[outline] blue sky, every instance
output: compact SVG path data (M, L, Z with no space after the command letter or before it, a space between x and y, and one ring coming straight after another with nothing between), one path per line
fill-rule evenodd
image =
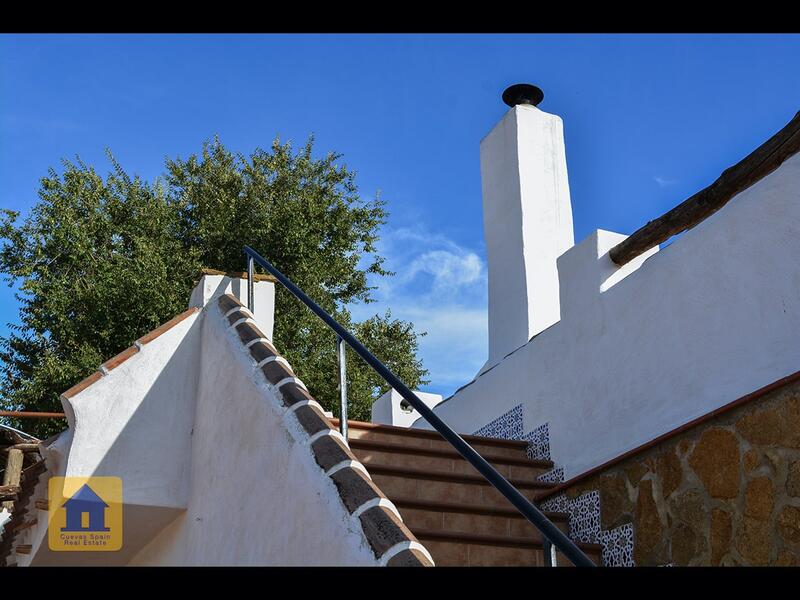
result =
M203 140L218 134L227 147L246 152L269 143L277 135L301 143L313 132L319 153L337 149L356 172L361 193L370 197L379 191L391 212L380 246L396 278L380 285L369 313L391 306L394 316L412 320L429 335L422 339L422 356L434 382L427 390L447 395L472 377L486 357L486 274L479 165L479 141L504 114L500 92L511 83L534 82L546 92L540 108L563 117L577 242L598 227L628 234L708 184L788 122L800 107L800 35L211 35L1 36L0 41L0 206L26 212L35 200L39 178L62 158L78 155L104 172L108 167L103 148L110 147L125 169L151 179L162 172L165 158L197 151ZM3 285L0 290L0 336L17 316L13 291Z

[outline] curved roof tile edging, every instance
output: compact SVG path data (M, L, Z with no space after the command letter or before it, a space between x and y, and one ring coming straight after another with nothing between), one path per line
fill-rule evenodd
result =
M226 294L217 299L218 305L229 327L233 328L242 344L242 348L260 368L262 376L273 389L286 410L286 417L292 413L307 436L306 441L318 466L333 483L348 514L359 522L367 542L379 564L389 566L433 566L433 561L428 551L404 524L396 508L371 479L367 470L351 451L339 432L324 414L320 406L295 374L289 364L252 321L250 313L234 295Z

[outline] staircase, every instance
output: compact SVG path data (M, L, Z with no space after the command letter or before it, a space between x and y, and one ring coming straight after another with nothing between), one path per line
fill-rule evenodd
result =
M252 284L256 264L265 269L336 334L342 414L346 414L346 347L350 348L411 406L423 414L437 431L400 428L348 420L351 450L371 474L373 481L397 507L406 525L431 553L436 563L442 566L543 566L550 563L543 551L543 541L536 528L528 523L495 488L506 490L529 518L543 528L581 565L601 564L601 549L599 545L576 544L566 536L566 514L541 515L524 497L532 502L553 485L538 481L537 476L552 468L550 461L534 461L527 459L524 442L458 435L431 411L417 395L413 392L357 339L273 265L249 246L242 248L247 258L248 281ZM248 291L248 309L254 311L254 295L251 287ZM568 564L564 556L556 555L556 564ZM472 464L480 465L487 480L473 468ZM455 449L459 447L471 462L465 461ZM494 469L485 468L487 462L494 465Z
M438 566L543 566L542 542L538 530L529 522L436 432L354 421L348 422L348 441L353 452L367 468L373 480L398 509L406 525L427 548ZM539 494L555 484L537 481L537 477L553 468L552 461L529 459L526 455L527 442L463 435L462 437L530 500L535 501ZM600 545L579 543L579 547L598 565L602 565ZM546 512L547 517L567 533L568 514ZM560 552L556 559L559 565L572 565Z

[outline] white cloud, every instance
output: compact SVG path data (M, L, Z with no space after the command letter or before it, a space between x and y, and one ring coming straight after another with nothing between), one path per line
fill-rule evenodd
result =
M432 276L433 282L430 292L435 295L446 294L453 292L463 286L468 286L477 282L481 281L482 269L482 263L479 257L473 253L455 254L447 250L433 250L424 253L413 260L401 277L403 284L411 281L420 273L425 273Z
M376 301L367 305L359 304L350 307L355 318L363 319L391 308L393 317L414 322L417 331L426 331L427 335L420 339L420 355L426 368L430 371L431 384L424 390L447 396L472 378L485 361L487 352L486 269L484 261L477 253L440 234L432 234L421 228L413 229L403 228L384 231L379 244L379 253L386 258L385 268L396 273L395 277L379 278L371 282L378 287L372 294Z
M659 176L654 176L653 179L661 188L677 184L680 180L667 178Z
M486 360L487 314L484 307L467 307L448 304L439 307L430 306L423 308L402 305L402 318L412 321L419 330L429 332L420 341L420 350L425 366L430 370L428 391L448 395L456 389L471 380ZM396 314L401 317L399 309Z

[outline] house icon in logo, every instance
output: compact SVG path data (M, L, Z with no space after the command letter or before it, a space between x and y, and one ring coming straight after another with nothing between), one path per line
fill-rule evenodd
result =
M66 521L66 526L61 528L61 532L106 532L111 530L105 524L105 509L109 506L90 488L88 484L84 484L72 497L63 504L67 514Z

